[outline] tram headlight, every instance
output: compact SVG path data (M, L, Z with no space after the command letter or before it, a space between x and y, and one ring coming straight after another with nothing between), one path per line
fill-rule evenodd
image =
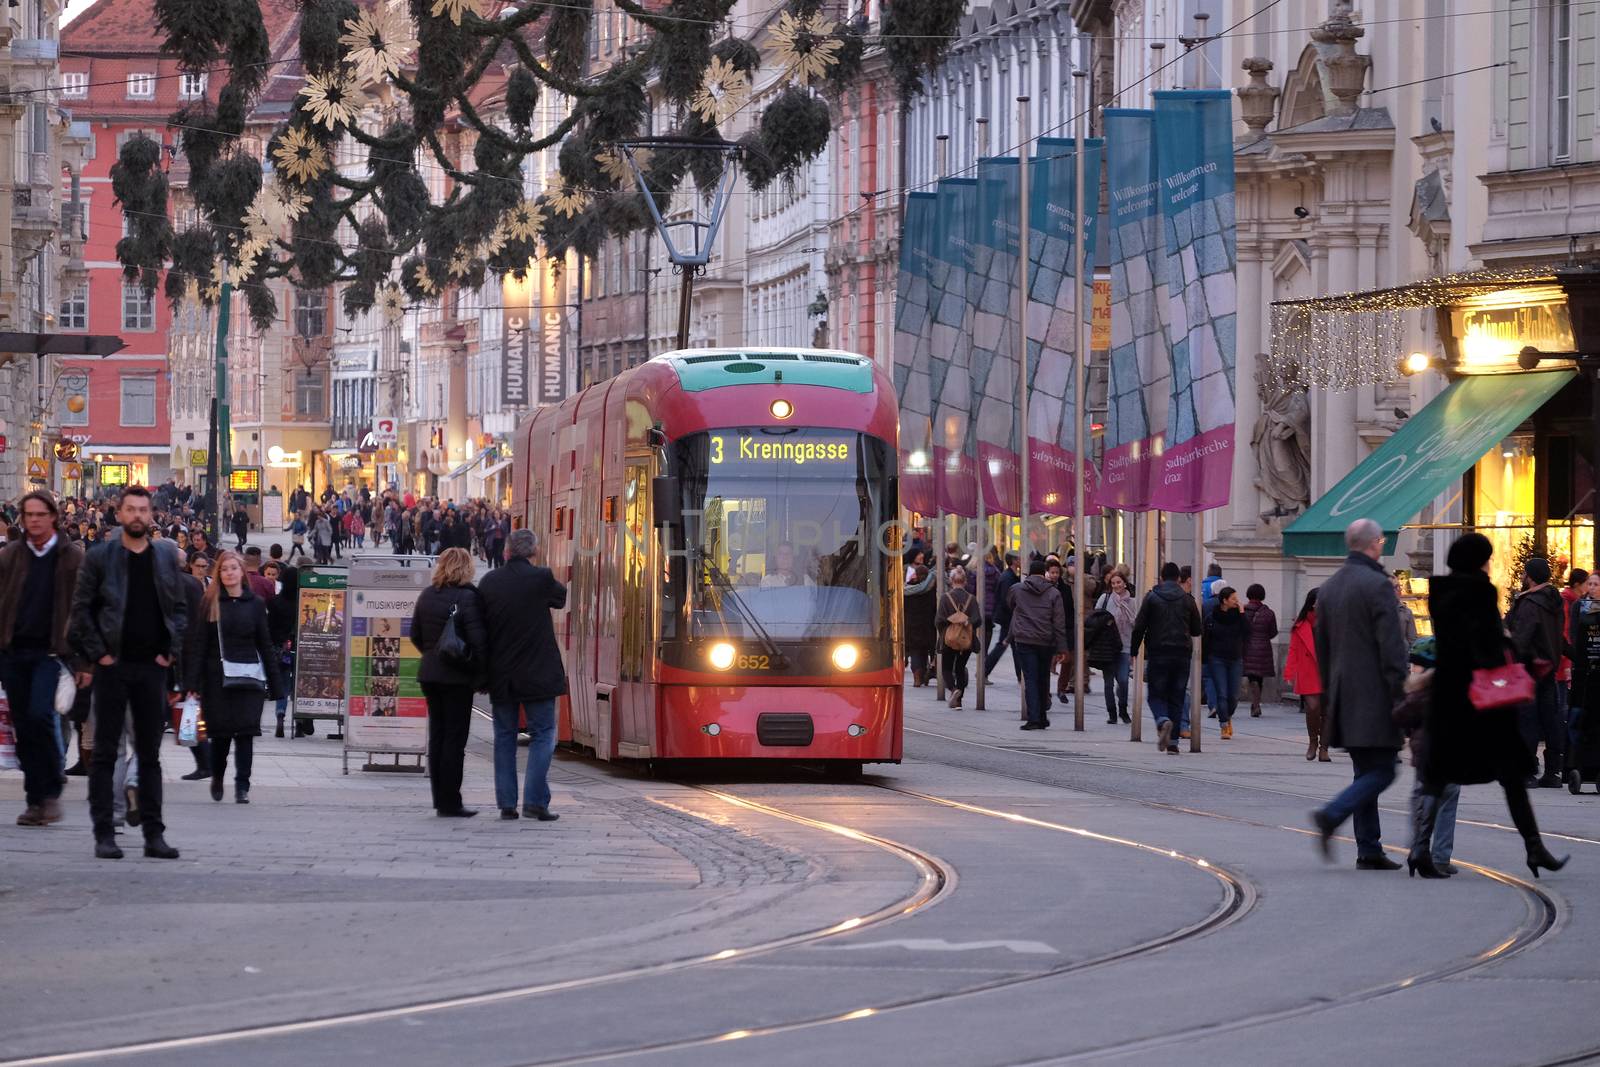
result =
M736 649L733 644L726 642L718 642L710 646L708 654L708 661L715 670L726 671L732 667L736 658Z
M779 398L773 400L769 407L770 412L775 419L786 420L792 416L794 412L793 404L785 399Z
M837 645L833 649L831 658L836 669L843 671L848 671L854 669L859 661L860 655L859 649L852 643L845 642Z

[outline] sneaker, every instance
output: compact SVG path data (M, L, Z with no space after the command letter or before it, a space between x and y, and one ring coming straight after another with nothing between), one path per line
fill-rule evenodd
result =
M1020 730L1025 731L1030 731L1042 729L1044 728L1041 724L1030 721L1024 723L1020 726Z
M1230 722L1222 724L1220 732L1221 739L1228 740L1233 737L1233 728Z
M1179 737L1183 739L1191 739L1191 731L1186 729L1179 732Z
M520 817L517 808L502 808L500 811L500 819L504 821L516 820Z
M181 780L188 781L196 781L208 779L211 777L209 769L201 769L197 768L189 773L181 776Z
M550 812L547 807L525 805L522 810L523 816L535 819L539 821L556 821L560 816Z

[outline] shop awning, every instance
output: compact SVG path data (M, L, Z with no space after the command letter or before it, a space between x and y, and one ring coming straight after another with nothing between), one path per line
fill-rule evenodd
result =
M484 461L495 449L487 448L451 471L447 477L456 478L463 476L466 472Z
M482 475L484 481L488 481L503 470L509 468L513 461L509 459L505 459L492 465L485 470Z
M1358 518L1371 518L1383 526L1392 549L1399 530L1573 378L1575 370L1561 370L1472 376L1459 379L1412 417L1347 476L1283 531L1283 551L1286 556L1343 557L1346 553L1343 530Z

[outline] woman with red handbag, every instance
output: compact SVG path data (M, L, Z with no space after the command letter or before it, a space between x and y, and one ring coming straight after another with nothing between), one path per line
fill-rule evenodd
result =
M1423 792L1436 797L1448 783L1471 784L1497 781L1503 789L1511 818L1524 840L1528 867L1536 878L1540 869L1559 870L1568 859L1553 857L1542 842L1525 782L1534 765L1518 729L1518 703L1533 699L1533 680L1525 668L1514 660L1498 608L1498 593L1487 572L1494 547L1484 535L1468 532L1453 543L1446 558L1450 574L1430 579L1429 610L1435 629L1436 663L1426 729L1429 743L1422 767ZM1432 814L1417 821L1408 867L1426 877L1439 877L1431 858ZM1425 806L1434 813L1438 805Z

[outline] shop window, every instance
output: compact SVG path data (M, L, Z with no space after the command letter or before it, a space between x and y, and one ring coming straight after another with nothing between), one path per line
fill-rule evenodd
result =
M1473 475L1474 528L1492 541L1491 579L1506 599L1504 610L1520 579L1520 562L1533 552L1538 542L1535 505L1535 442L1532 434L1517 434L1504 440L1475 464ZM1585 566L1594 556L1594 524L1592 514L1592 476L1582 455L1573 452L1571 438L1558 436L1548 439L1547 516L1543 531L1544 551L1551 564L1553 579L1560 585L1573 565Z
M295 374L294 383L294 413L297 417L318 419L325 418L326 392L325 384L320 374Z
M120 378L121 394L120 425L132 427L152 427L157 424L156 409L157 378L155 374L125 374Z

